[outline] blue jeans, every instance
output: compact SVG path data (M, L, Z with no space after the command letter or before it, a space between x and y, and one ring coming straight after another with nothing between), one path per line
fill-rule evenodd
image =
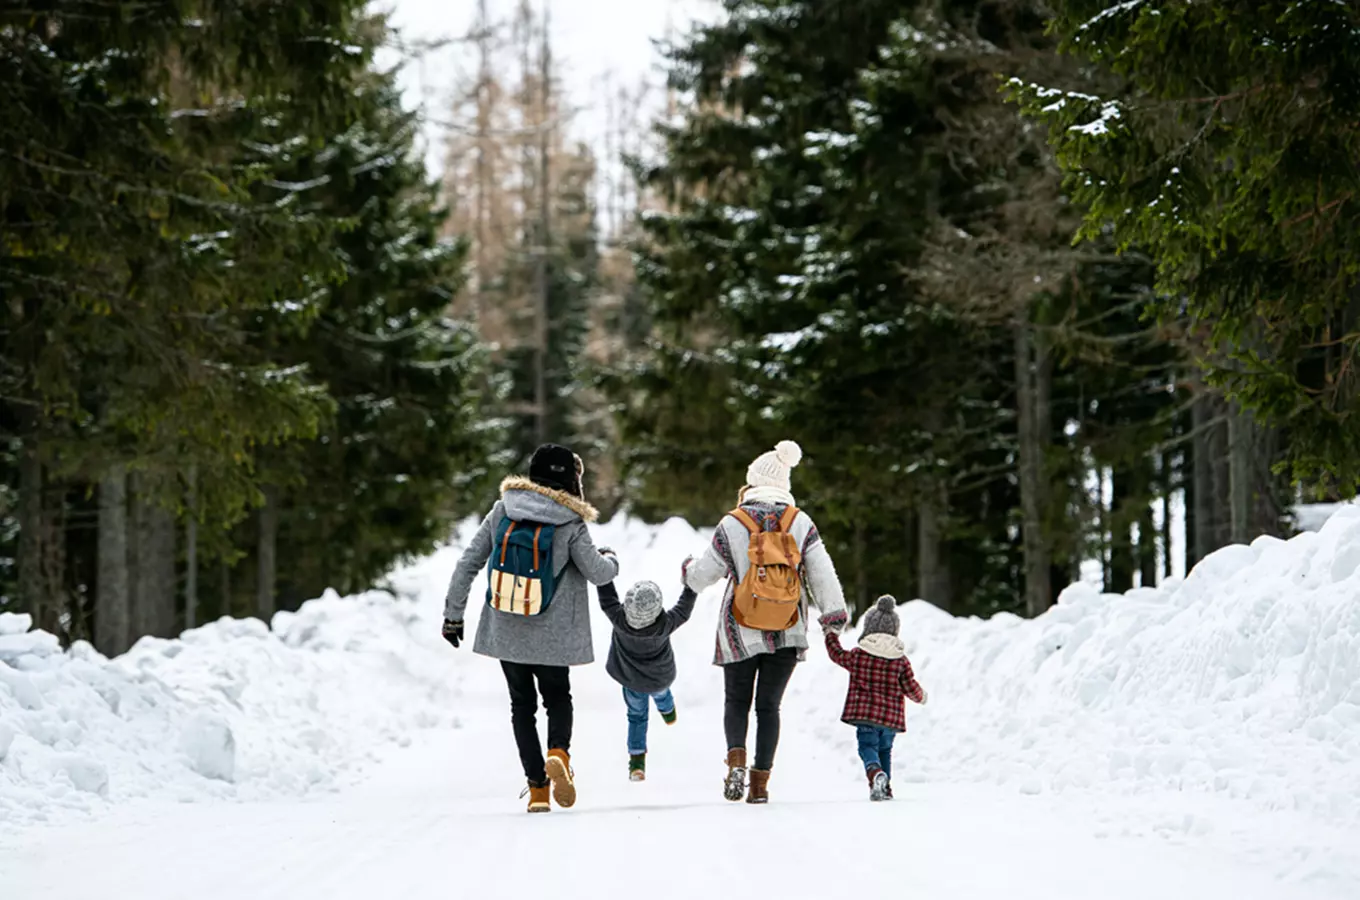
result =
M882 769L891 781L891 765L892 749L896 734L894 730L877 726L859 725L857 729L858 753L865 766L866 771L875 766Z
M651 694L637 692L625 687L623 693L627 708L628 730L628 749L631 756L645 753L647 748L647 730L651 703L654 701L659 712L668 713L674 710L674 700L669 689Z

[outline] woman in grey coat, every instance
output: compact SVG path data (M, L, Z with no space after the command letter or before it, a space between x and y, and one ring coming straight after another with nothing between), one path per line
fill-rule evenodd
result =
M456 649L463 639L465 613L471 586L489 562L498 528L505 519L555 526L551 552L556 587L546 610L536 615L522 615L484 607L479 618L473 652L500 660L510 694L513 729L528 786L530 812L549 811L549 785L554 800L564 808L574 804L575 792L569 756L573 717L568 667L594 662L587 581L602 586L618 577L618 560L597 550L585 524L597 520L598 512L583 499L581 459L565 447L547 444L534 451L528 478L510 476L501 485L502 497L487 515L455 568L446 598L443 635ZM545 761L535 722L540 692L548 719L548 755Z

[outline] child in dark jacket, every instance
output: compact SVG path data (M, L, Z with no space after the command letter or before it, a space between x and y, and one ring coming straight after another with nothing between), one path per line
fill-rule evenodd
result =
M664 610L663 596L659 587L651 581L641 581L631 587L620 605L617 590L612 582L598 588L600 607L614 627L606 672L622 686L627 712L630 780L645 781L648 718L653 702L668 726L675 724L677 717L674 699L670 689L676 677L676 665L670 641L671 634L688 620L693 610L697 595L686 586L677 605L668 611Z
M898 635L900 620L895 611L896 600L885 594L864 617L861 637L856 648L849 651L844 650L835 631L826 631L825 640L830 659L850 672L850 683L842 721L856 727L859 755L865 767L872 801L891 800L892 747L897 734L905 731L905 697L923 705L927 700L926 693L917 682Z

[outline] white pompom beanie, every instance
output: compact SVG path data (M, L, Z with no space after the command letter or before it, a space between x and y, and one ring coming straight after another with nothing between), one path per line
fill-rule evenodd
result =
M769 487L791 492L790 471L800 463L803 452L797 442L786 440L778 443L773 451L767 452L756 458L747 469L746 484L751 487Z

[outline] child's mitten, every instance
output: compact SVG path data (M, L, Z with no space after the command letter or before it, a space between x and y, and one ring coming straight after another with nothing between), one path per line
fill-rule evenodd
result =
M848 614L843 611L832 612L819 617L819 623L824 630L839 634L843 633L847 628L849 621Z

